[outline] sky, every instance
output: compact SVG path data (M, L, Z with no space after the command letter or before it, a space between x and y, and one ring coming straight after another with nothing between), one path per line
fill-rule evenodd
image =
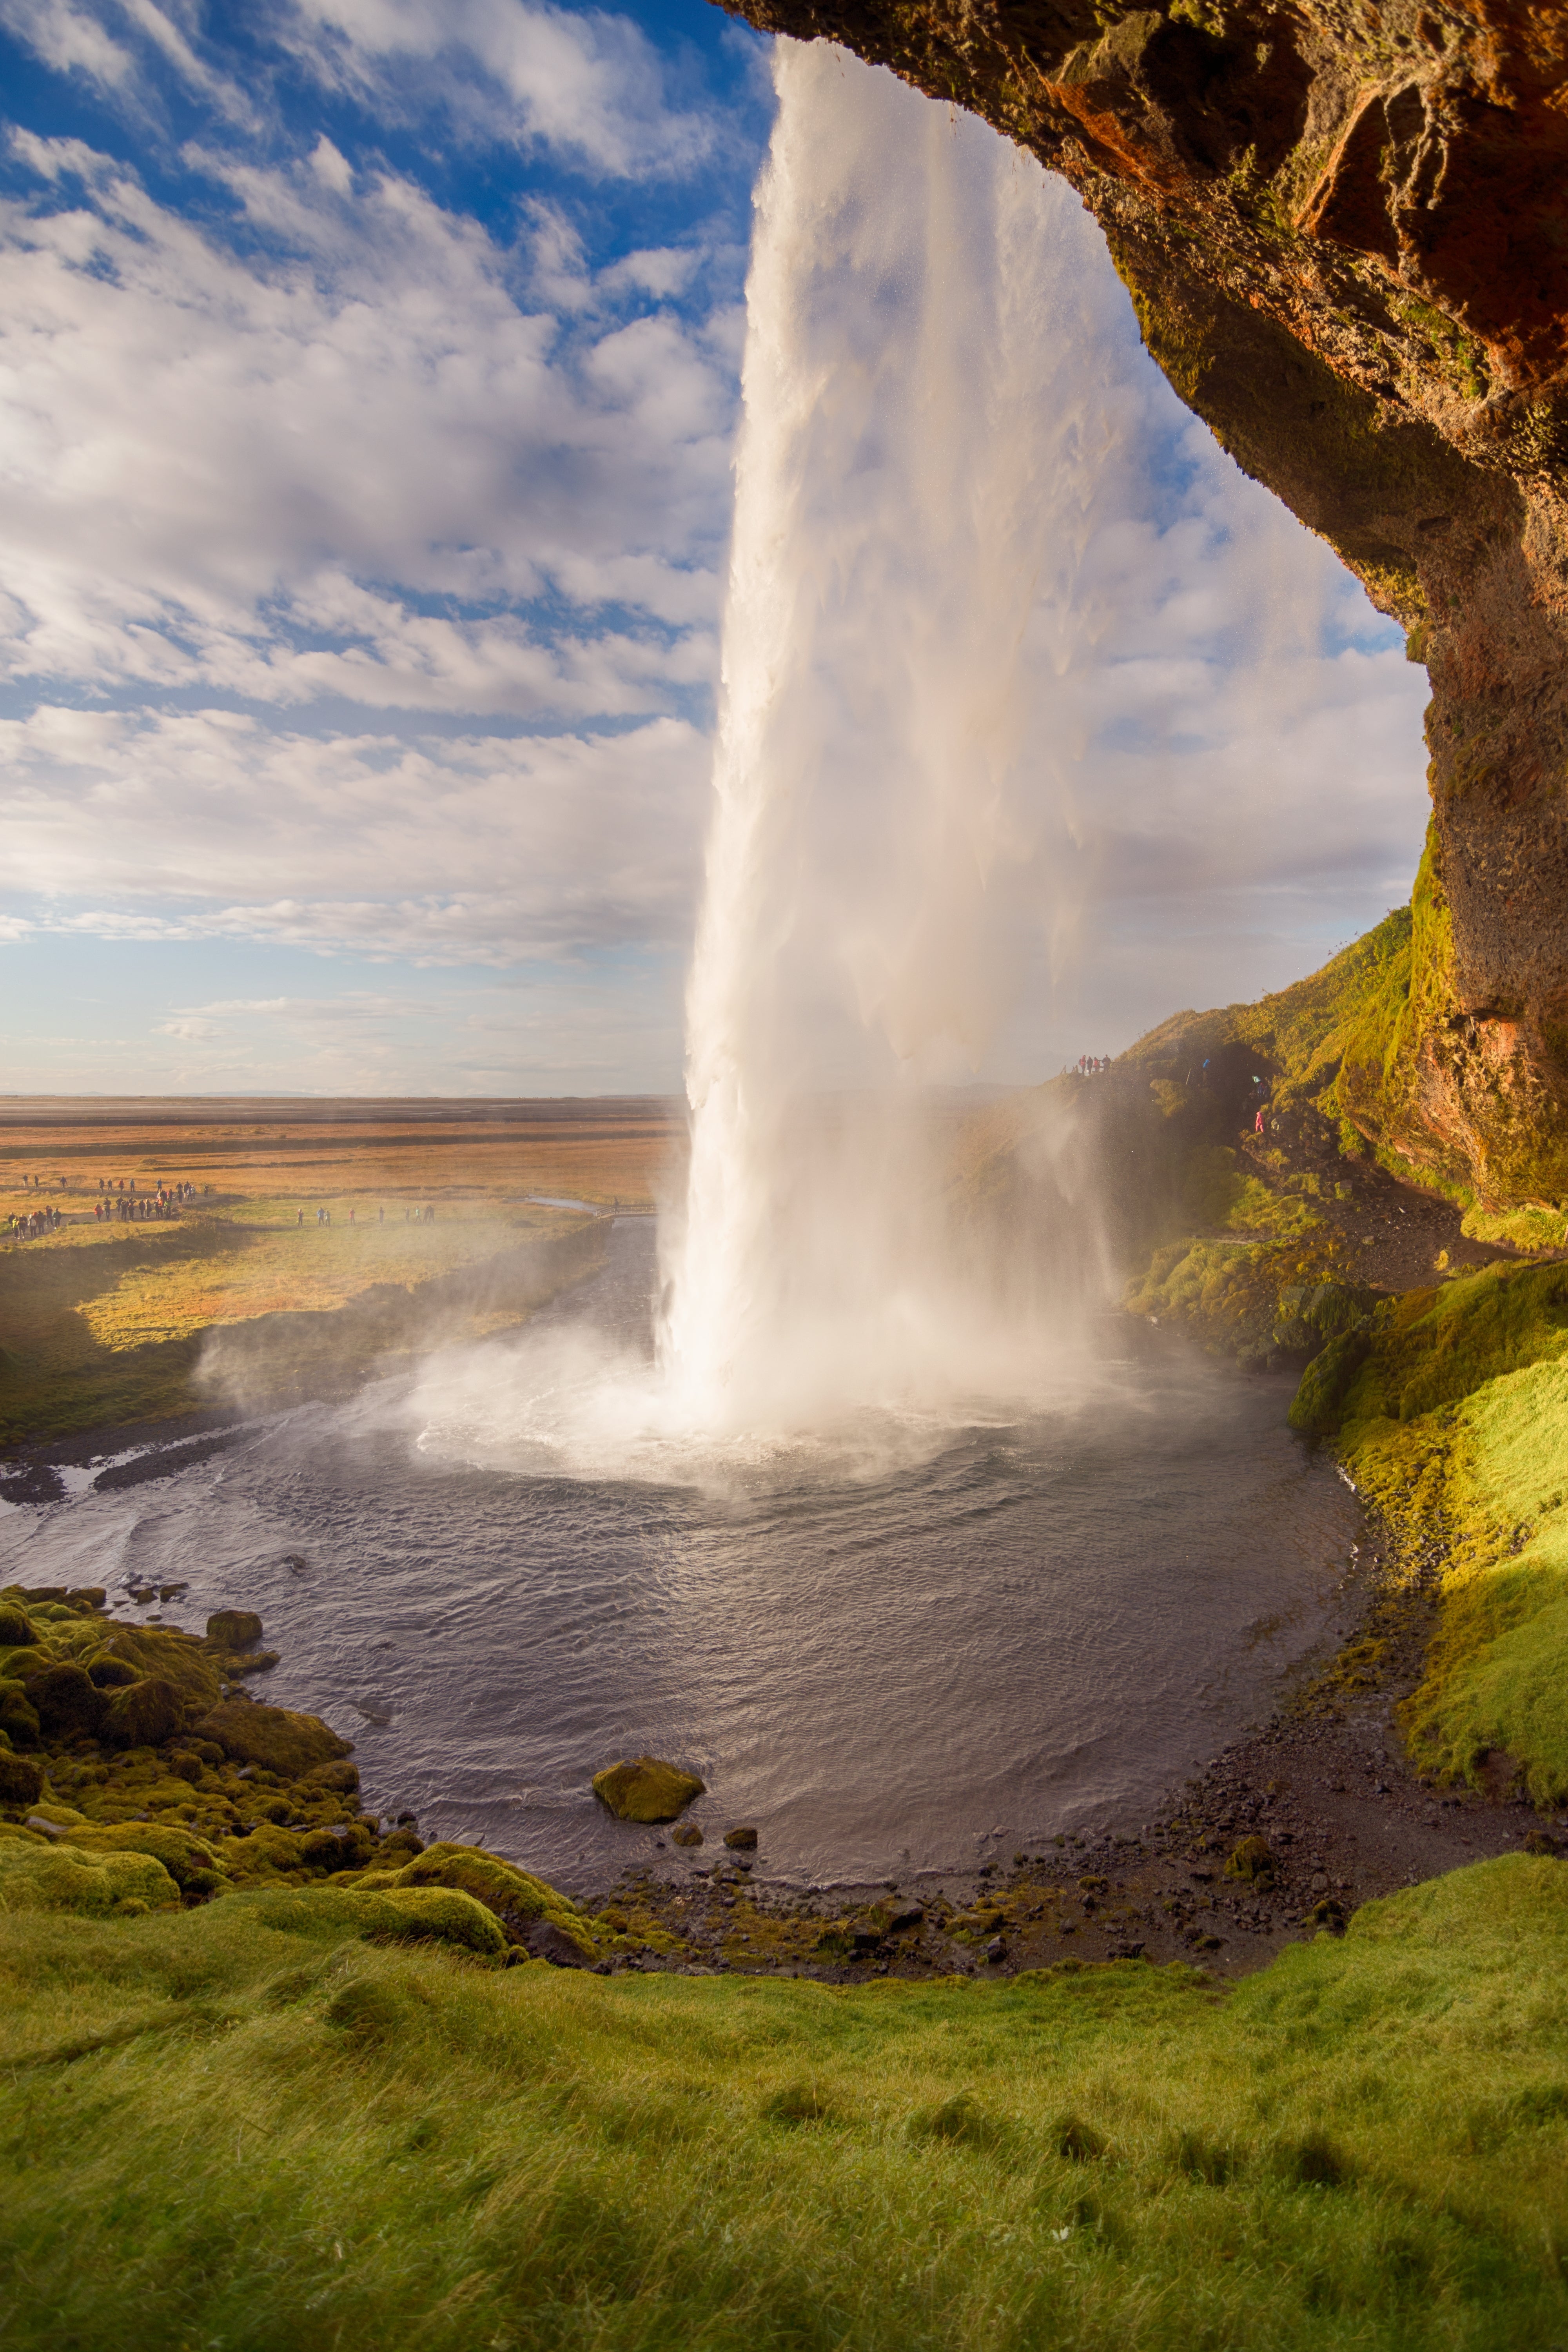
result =
M773 117L767 44L700 0L603 8L494 0L0 0L0 983L7 1092L542 1095L676 1091L681 1080L681 994L700 882L752 187ZM1148 362L1110 266L1118 494L1093 518L1080 568L1096 621L1077 654L1082 729L1069 877L1041 877L1054 926L974 1076L1028 1083L1084 1051L1114 1052L1174 1008L1252 996L1302 974L1407 894L1425 824L1424 677L1331 553L1226 459Z

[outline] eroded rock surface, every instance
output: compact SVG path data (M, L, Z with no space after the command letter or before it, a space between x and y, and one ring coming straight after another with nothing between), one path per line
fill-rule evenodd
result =
M1561 222L1568 169L1568 12L1503 0L1287 7L1188 0L1142 9L1076 0L720 0L763 29L840 42L931 94L978 112L1072 182L1101 225L1156 362L1238 462L1335 546L1429 669L1435 847L1426 873L1417 1024L1401 1045L1404 1082L1368 1118L1405 1123L1436 1169L1497 1202L1568 1192L1568 246Z

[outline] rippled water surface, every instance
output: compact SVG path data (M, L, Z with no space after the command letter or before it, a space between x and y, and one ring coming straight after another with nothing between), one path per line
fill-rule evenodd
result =
M404 1385L256 1423L216 1457L142 1485L101 1492L80 1472L65 1504L0 1513L0 1582L189 1580L167 1615L194 1628L222 1604L258 1608L283 1660L255 1693L321 1713L355 1741L369 1808L418 1812L425 1836L470 1834L571 1884L653 1852L658 1832L614 1823L591 1797L593 1771L645 1750L691 1765L710 1784L694 1814L710 1831L752 1820L775 1872L815 1877L879 1876L895 1866L958 1865L1075 1826L1139 1823L1159 1795L1258 1710L1282 1673L1327 1635L1358 1521L1354 1497L1285 1424L1288 1379L1237 1380L1185 1353L1127 1353L1128 1327L1107 1318L1107 1339L1079 1395L1006 1423L929 1430L880 1471L802 1448L700 1485L563 1476L504 1466L493 1424L472 1462L449 1427L434 1444ZM605 1275L552 1313L639 1335L647 1330L651 1229L629 1219L616 1226ZM463 1365L472 1392L507 1393L508 1350L501 1345Z

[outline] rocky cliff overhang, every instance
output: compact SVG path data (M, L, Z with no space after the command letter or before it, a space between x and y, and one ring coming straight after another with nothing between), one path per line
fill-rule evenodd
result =
M1506 4L1259 5L1194 0L1141 9L1051 0L719 0L764 31L835 40L934 96L975 111L1073 183L1104 230L1154 359L1236 459L1336 547L1427 666L1437 886L1452 921L1452 946L1433 1052L1451 1026L1463 1112L1442 1144L1488 1189L1489 1087L1538 1103L1568 1150L1568 6Z

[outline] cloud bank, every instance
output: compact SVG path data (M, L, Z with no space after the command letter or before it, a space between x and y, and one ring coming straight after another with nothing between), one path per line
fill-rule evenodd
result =
M279 1081L376 1088L672 1087L679 1080L679 990L699 886L740 341L747 191L768 127L757 46L696 0L627 14L505 0L286 0L225 45L199 9L127 0L0 0L0 31L48 100L7 124L0 190L0 822L6 845L0 982L23 1013L14 1085L224 1087ZM1079 737L1069 828L1033 844L1044 910L1027 990L986 1069L1022 1079L1079 1050L1110 1050L1176 1003L1256 992L1302 971L1407 888L1423 822L1420 678L1331 555L1224 458L1152 369L1107 260L1098 297L1121 320L1104 409L1125 458L1082 553L1095 649L1075 672ZM1061 656L1037 614L1030 658ZM92 974L78 1003L59 971Z

